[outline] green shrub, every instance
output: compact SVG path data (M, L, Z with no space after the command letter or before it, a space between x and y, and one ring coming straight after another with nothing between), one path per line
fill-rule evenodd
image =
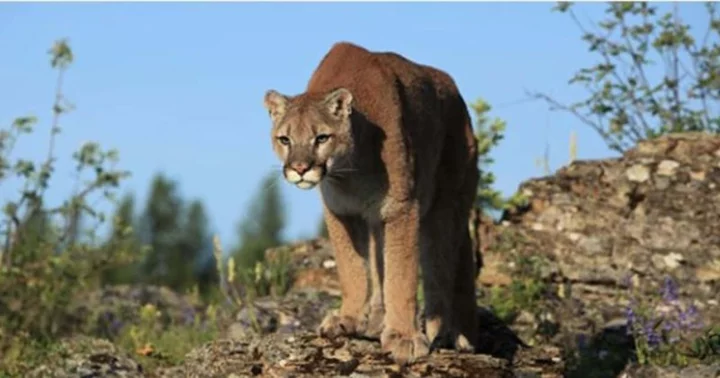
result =
M59 122L62 116L71 109L62 92L62 80L73 59L72 52L66 41L62 40L55 43L50 51L51 65L58 73L56 96L52 109L52 121L49 128L49 141L46 158L38 162L12 155L14 148L22 139L35 131L37 120L34 116L19 117L7 128L0 130L0 184L6 187L12 179L19 179L21 190L18 198L5 203L0 221L0 332L0 372L9 364L26 359L39 346L49 345L55 340L81 327L84 320L76 318L69 305L80 293L98 285L100 268L125 263L128 257L124 252L110 254L94 244L95 228L82 229L85 220L93 220L96 227L104 221L104 215L88 205L98 199L113 199L114 190L129 173L116 168L118 153L113 150L104 150L95 142L86 142L72 156L78 181L77 189L62 203L56 206L46 203L45 195L55 171L56 159L55 143L60 131Z
M589 25L583 25L573 11L571 2L559 2L554 9L569 15L582 32L582 39L598 60L595 65L579 69L570 80L570 84L583 86L587 91L589 97L566 105L544 93L533 93L534 97L548 103L553 110L561 110L573 115L582 123L594 129L614 151L623 152L640 140L653 138L668 133L698 131L720 133L720 115L715 105L720 98L720 46L717 42L720 35L720 23L714 2L706 2L707 22L701 30L699 25L692 25L692 29L700 29L697 40L691 33L691 25L682 22L678 5L661 14L655 4L646 2L609 2L606 11L606 17Z

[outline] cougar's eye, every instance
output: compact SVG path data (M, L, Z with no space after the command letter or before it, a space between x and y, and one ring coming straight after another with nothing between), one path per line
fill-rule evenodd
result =
M288 145L290 144L290 140L288 137L284 136L280 136L276 138L280 144L284 145Z
M330 135L324 134L319 134L315 139L315 140L317 144L322 144L328 141L330 137Z

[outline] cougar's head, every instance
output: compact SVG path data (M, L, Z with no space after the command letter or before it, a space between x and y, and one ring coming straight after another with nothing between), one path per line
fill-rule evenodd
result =
M268 110L272 123L272 143L274 151L283 163L283 173L286 180L301 189L312 189L327 175L332 172L334 160L348 153L352 146L350 119L353 98L351 92L343 87L321 95L312 95L304 94L293 97L283 95L274 90L267 91L264 98L264 106Z

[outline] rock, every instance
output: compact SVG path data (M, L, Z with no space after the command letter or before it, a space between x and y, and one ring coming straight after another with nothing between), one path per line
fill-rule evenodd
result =
M669 367L630 365L619 375L619 378L716 378L720 377L720 363L715 363L710 365L696 365L683 368L669 366Z
M83 331L109 338L117 336L125 325L137 322L140 314L140 310L144 305L151 304L162 314L161 325L165 326L171 323L178 324L192 324L196 316L203 316L198 300L178 294L167 287L135 285L117 285L108 287L89 293L85 293L76 298L72 307L78 323L86 326L90 323L91 328ZM96 319L92 322L88 322L88 318Z
M293 281L291 289L293 291L311 290L320 291L335 295L339 295L340 291L339 282L337 278L337 271L331 245L327 239L314 239L316 240L305 241L276 248L268 249L265 254L266 258L270 261L277 259L280 255L285 254L289 257L288 263L292 266Z
M562 376L563 365L562 350L548 345L530 349L504 324L488 310L480 308L477 313L481 327L477 354L460 354L451 350L437 349L429 356L408 367L399 367L381 349L378 341L342 338L332 341L319 338L314 331L325 312L325 307L332 301L323 293L294 292L283 298L262 298L254 302L252 308L260 315L274 320L275 325L257 332L245 332L239 337L231 337L226 331L220 339L204 344L187 354L180 365L143 371L141 365L107 341L84 337L77 337L63 342L57 353L35 369L29 377L68 377L91 376L116 377L248 377L252 376L273 377L335 377L339 376L374 377L472 377L476 376L493 377L541 376L550 378ZM250 312L250 307L238 312L234 326L240 327ZM295 328L283 332L284 318L294 318ZM271 323L255 317L262 325Z
M479 285L494 286L506 286L511 284L512 278L505 270L506 261L502 257L491 251L487 251L483 256L483 267L477 279Z
M260 335L264 335L277 332L278 333L290 334L299 330L314 330L320 323L325 314L338 299L324 292L315 292L307 290L298 290L278 299L268 298L257 299L250 305L245 306L237 312L233 321L228 327L228 337L241 340Z
M633 182L644 182L648 180L650 176L650 172L648 168L643 165L638 164L634 165L626 171L626 175L629 180Z
M663 257L663 261L666 266L669 270L672 270L678 267L684 260L683 254L672 252Z
M605 324L626 322L624 313L628 296L626 279L630 276L636 294L658 296L665 277L670 276L678 283L680 297L695 302L705 324L720 324L720 314L717 310L717 293L720 288L720 180L720 136L700 133L673 134L642 142L618 158L589 161L576 161L552 175L523 182L517 190L527 196L528 206L506 210L497 224L483 257L492 279L480 280L483 285L514 288L516 282L529 279L542 281L547 287L538 302L530 304L520 295L521 314L510 327L535 345L558 345L567 352L578 348L581 339L592 338L594 360L582 368L592 369L601 363L608 376L617 376L630 360L632 343L623 329L606 329ZM520 268L519 262L531 259L544 262L529 275ZM604 344L608 340L625 351L622 355L608 356ZM569 365L566 376L582 376L582 372ZM542 317L549 312L553 321L543 322ZM540 330L552 330L545 336Z
M540 371L548 377L561 377L559 369L541 369L542 364L554 359L550 356L542 357L543 351L522 355L519 366L512 367L507 360L479 354L462 354L446 350L439 350L407 367L397 366L379 347L378 342L355 339L340 339L331 341L317 337L314 333L300 332L291 337L277 334L253 341L219 340L209 343L187 355L181 369L172 372L181 376L204 377L226 377L231 373L239 376L294 377L334 377L338 376L373 377L514 377L518 374Z
M638 288L649 294L656 294L668 274L680 284L680 296L706 302L715 297L720 289L720 271L717 264L720 259L720 191L711 188L720 188L720 136L700 133L673 134L642 142L619 158L593 161L577 161L559 170L553 175L523 182L517 190L531 194L528 203L541 205L504 213L500 222L506 225L496 229L513 237L496 238L489 248L495 266L506 267L504 274L513 278L512 266L519 259L531 257L545 261L556 273L544 279L550 286L560 282L572 282L572 298L583 304L585 320L595 315L594 324L602 324L623 310L625 293L621 283L629 274L638 273L641 283ZM715 311L704 310L705 324L720 323L720 315ZM548 304L560 311L564 306L553 302ZM561 322L561 327L568 329L568 322Z
M144 377L143 369L139 364L108 341L82 336L78 336L61 341L56 352L50 356L49 360L32 370L26 377L32 378L51 377L57 378L94 377L122 377L127 378Z
M696 269L696 277L698 281L708 284L714 282L720 282L720 259L711 262L705 266L701 266Z
M255 303L254 307L262 306L264 314L272 314L279 319L282 313L302 319L297 327L288 332L281 332L282 325L276 331L258 332L245 331L240 337L220 339L197 348L187 355L183 365L171 368L162 369L155 374L164 377L188 376L195 377L225 377L232 373L240 377L255 376L280 377L288 376L305 377L368 376L372 377L383 376L473 377L478 375L492 377L535 376L560 377L563 369L562 353L558 348L546 346L530 349L500 320L485 308L479 308L477 314L481 327L477 354L460 354L447 350L438 350L425 360L404 369L396 365L380 348L379 342L356 339L341 339L330 341L317 337L315 330L326 310L317 306L331 301L326 298L297 292L276 300L268 298ZM305 315L299 309L306 309Z
M691 171L690 174L691 179L698 181L704 181L706 177L706 173L703 171Z
M672 160L663 160L658 164L656 174L663 176L673 176L676 172L677 168L681 165L677 162Z

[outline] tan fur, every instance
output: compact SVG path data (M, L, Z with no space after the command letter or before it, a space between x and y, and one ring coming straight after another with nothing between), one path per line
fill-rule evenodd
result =
M382 346L400 363L410 362L429 353L429 341L467 351L472 351L476 333L475 298L475 266L468 226L470 210L475 197L478 177L476 143L466 105L451 77L440 70L413 62L397 54L372 52L351 43L337 43L331 48L313 74L304 93L289 97L270 89L266 94L265 103L273 122L272 132L273 148L284 164L283 173L288 181L303 189L320 188L329 236L335 251L343 301L338 314L328 314L318 330L325 337L360 335L380 338ZM426 322L424 335L416 322L418 268L422 268Z

